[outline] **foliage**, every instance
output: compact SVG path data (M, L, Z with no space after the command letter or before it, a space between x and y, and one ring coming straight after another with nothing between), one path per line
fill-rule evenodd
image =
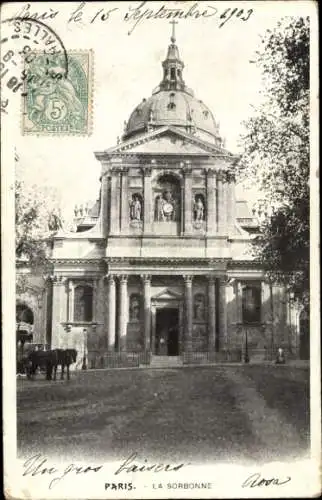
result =
M49 241L51 236L62 227L62 225L57 204L51 191L35 185L29 186L23 179L17 179L15 183L15 242L16 260L17 264L23 264L33 271L38 271L46 266L49 252ZM21 293L24 289L26 285L26 278L22 275L17 275L17 291Z
M309 132L309 18L285 18L279 22L274 30L268 30L262 40L262 45L253 62L259 66L263 76L262 103L254 110L254 114L245 124L246 133L242 136L243 153L238 166L238 173L241 178L255 181L263 197L257 208L261 217L261 233L254 241L254 254L261 262L272 280L284 284L299 297L309 292L309 206L310 202L309 189Z

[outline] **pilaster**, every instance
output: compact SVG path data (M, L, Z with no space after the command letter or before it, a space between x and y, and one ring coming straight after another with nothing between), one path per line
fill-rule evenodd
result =
M147 167L143 169L144 181L144 234L148 234L152 232L152 188L151 183L152 167Z
M186 165L184 172L184 234L192 234L192 169L190 165Z
M185 290L185 331L184 348L185 352L192 352L192 284L193 276L184 276Z
M144 295L144 346L146 351L150 351L151 347L150 337L151 337L151 275L142 275L141 277L143 281Z
M101 202L100 200L101 205L100 210L101 232L103 237L107 236L109 230L108 215L109 208L108 207L108 188L109 180L107 174L108 173L105 173L102 178L101 183Z
M115 279L114 275L107 275L108 289L108 326L107 333L108 337L107 339L108 351L115 351L115 335L116 317L115 319L116 313L116 292Z
M62 346L64 330L61 322L66 322L67 318L68 289L68 286L66 278L62 276L53 276L53 301L52 324L52 348L58 348Z
M111 203L110 222L111 234L118 234L120 230L120 172L117 168L112 168L111 175Z
M215 350L216 342L216 281L214 276L208 276L208 316L209 314L208 321L208 330L209 348L210 352Z
M121 172L121 188L120 192L121 202L121 233L128 232L129 226L129 211L128 188L128 167L122 167Z
M217 231L217 187L216 174L213 169L208 169L207 174L207 231L209 235L214 235Z

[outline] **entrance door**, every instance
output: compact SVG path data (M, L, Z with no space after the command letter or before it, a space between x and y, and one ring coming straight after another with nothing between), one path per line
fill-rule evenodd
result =
M175 356L179 355L179 312L178 308L164 308L156 310L156 323L155 348L154 350L156 355L171 356Z

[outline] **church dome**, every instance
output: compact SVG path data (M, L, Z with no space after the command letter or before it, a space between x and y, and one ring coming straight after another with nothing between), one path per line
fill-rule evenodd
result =
M219 126L209 108L200 100L195 97L193 91L186 86L182 76L182 71L185 64L180 60L178 48L175 43L174 27L166 59L162 64L163 68L163 78L160 84L148 99L143 99L131 114L129 120L125 124L123 139L127 139L139 134L165 126L173 126L178 128L187 133L192 134L204 140L215 144L219 146L223 144L219 134Z

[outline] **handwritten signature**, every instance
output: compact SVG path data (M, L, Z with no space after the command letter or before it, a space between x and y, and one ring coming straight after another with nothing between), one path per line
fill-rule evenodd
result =
M276 477L267 478L263 478L260 473L254 473L245 480L242 485L243 488L248 487L252 488L256 487L271 486L280 486L285 484L291 481L291 477L287 476L283 479Z
M176 465L171 464L155 463L149 464L145 458L143 464L133 462L138 457L138 454L134 452L122 463L114 473L116 476L122 472L130 473L137 472L175 472L179 470L188 464L181 463Z
M97 472L102 469L103 465L95 466L88 465L84 466L76 465L72 463L65 467L63 471L53 466L49 466L47 462L47 458L42 456L41 454L37 454L25 460L27 461L23 465L24 469L23 476L31 475L32 476L39 476L50 475L52 478L49 484L49 489L51 489L55 486L70 473L81 474L86 474L90 472Z

